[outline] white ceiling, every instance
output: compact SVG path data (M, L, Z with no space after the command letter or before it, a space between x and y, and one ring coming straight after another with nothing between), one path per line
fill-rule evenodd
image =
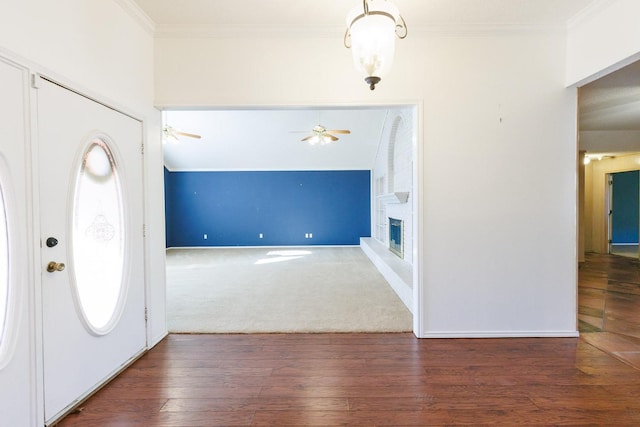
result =
M170 26L202 26L232 28L312 28L345 27L345 17L350 8L362 5L362 0L180 0L135 0L142 10L147 14L160 30ZM480 24L503 25L565 25L569 19L573 18L592 4L597 3L601 0L393 0L408 23L409 30L434 26Z
M167 112L167 123L176 128L204 135L202 141L192 141L184 138L181 144L165 145L165 159L168 167L173 170L184 169L355 169L372 168L387 108L322 109L318 120L318 111L311 106L307 109L282 110ZM202 31L222 32L247 31L344 31L347 10L361 5L361 0L134 0L154 23L157 34ZM573 20L600 4L602 0L394 0L406 20L410 32L463 26L523 26L564 28ZM580 89L579 108L580 114L581 148L593 152L640 151L636 142L640 137L640 65L628 67ZM338 143L330 146L310 146L299 142L301 134L292 134L288 131L310 129L318 123L331 128L350 128L354 133L342 137Z
M580 149L590 154L611 155L616 156L640 151L640 62L636 62L597 80L579 89L579 113Z
M640 131L640 72L640 62L636 62L622 69L601 78L585 86L580 89L580 128L585 131L636 130Z

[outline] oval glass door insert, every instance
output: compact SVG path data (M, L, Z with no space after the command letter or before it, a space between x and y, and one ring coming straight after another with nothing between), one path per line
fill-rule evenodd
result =
M121 182L113 155L108 146L102 138L94 138L86 148L81 158L81 163L76 176L72 210L72 268L77 300L84 318L92 331L99 334L108 333L116 323L122 299L125 263L125 242L124 211Z
M8 231L5 200L3 188L0 185L0 349L3 347L9 307L9 297L10 293L9 286L9 266L10 266L8 238Z

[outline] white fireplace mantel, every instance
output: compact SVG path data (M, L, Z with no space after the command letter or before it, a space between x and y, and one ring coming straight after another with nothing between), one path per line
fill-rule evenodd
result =
M410 193L408 192L393 192L395 193L390 193L377 196L378 200L388 204L395 203L407 203Z

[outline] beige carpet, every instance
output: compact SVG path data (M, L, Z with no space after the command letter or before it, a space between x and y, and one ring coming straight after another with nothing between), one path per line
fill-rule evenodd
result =
M167 300L169 332L218 333L319 332L395 332L412 330L412 315L359 247L308 247L296 249L238 248L167 249Z

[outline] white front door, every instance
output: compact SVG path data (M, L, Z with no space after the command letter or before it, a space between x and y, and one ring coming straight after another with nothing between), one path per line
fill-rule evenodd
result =
M28 287L33 282L28 263L28 247L33 235L28 232L27 200L30 194L27 184L28 123L27 116L29 71L0 58L0 136L0 424L10 426L35 426L35 384L33 373L35 369L32 293Z
M55 421L80 399L86 396L143 351L146 345L143 246L143 222L142 126L139 121L42 78L38 81L37 100L38 115L42 281L44 398L46 423Z

